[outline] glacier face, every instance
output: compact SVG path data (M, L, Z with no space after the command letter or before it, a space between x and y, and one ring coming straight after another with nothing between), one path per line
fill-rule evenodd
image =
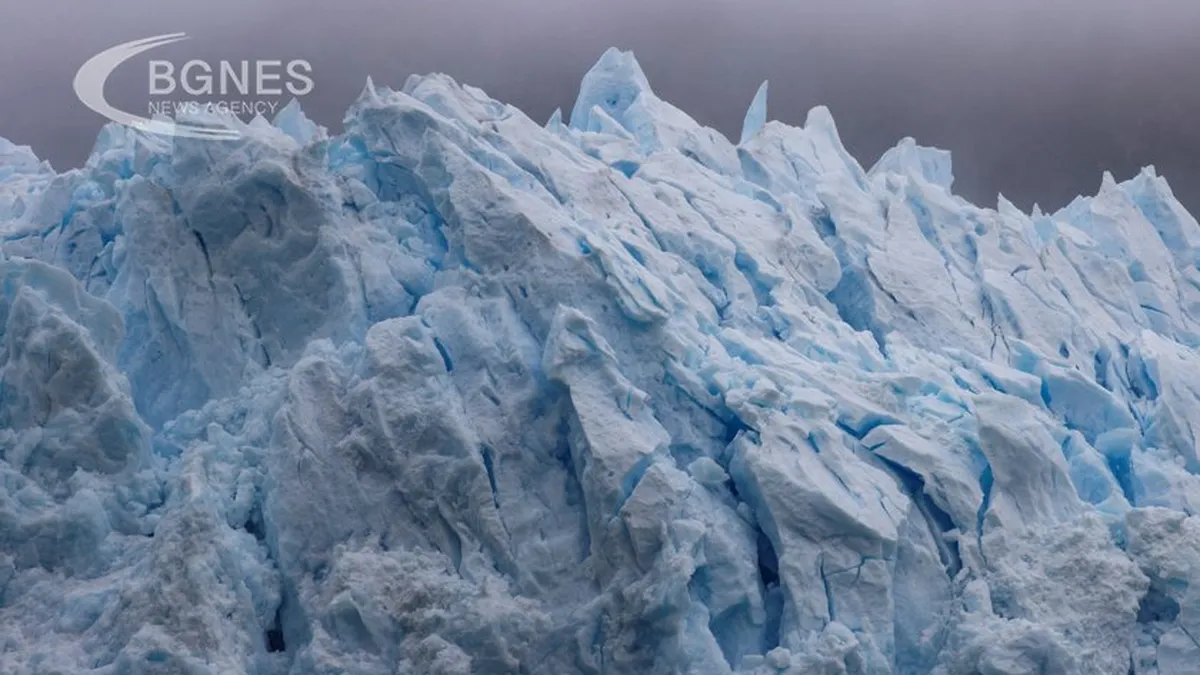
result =
M176 141L106 126L86 166L58 175L26 149L0 139L0 673L686 674L1172 675L1196 672L1200 652L1200 444L1200 228L1151 168L1121 185L1106 174L1099 192L1054 214L978 208L953 195L950 155L906 139L866 171L845 151L828 110L815 108L802 128L767 120L765 84L753 101L737 146L656 96L632 55L611 49L586 76L568 125L559 112L545 125L444 76L411 77L400 92L369 83L334 136L289 105L272 124L255 119L238 142Z

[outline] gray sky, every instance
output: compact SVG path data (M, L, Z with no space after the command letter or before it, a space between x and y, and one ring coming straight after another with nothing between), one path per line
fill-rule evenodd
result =
M1056 209L1078 193L1095 193L1105 168L1124 179L1145 164L1155 164L1188 206L1200 212L1200 3L1190 0L588 0L114 0L0 0L0 136L32 147L62 171L84 160L103 120L80 104L70 89L74 72L89 56L118 43L162 33L187 31L194 39L154 51L155 58L224 60L304 58L313 64L316 90L302 101L307 112L334 131L368 75L397 88L410 73L445 72L544 120L556 106L569 110L583 74L608 45L634 49L658 94L735 139L746 107L761 80L771 79L770 118L798 124L812 105L829 105L850 150L866 167L904 135L954 152L958 192L990 207L999 191L1027 209L1035 200ZM127 109L145 110L146 56L122 66L110 82L109 99Z

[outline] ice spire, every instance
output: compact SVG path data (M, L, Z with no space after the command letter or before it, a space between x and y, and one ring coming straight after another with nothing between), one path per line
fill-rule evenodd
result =
M557 131L561 129L563 125L563 114L561 108L556 108L546 124L546 129L553 131Z
M292 98L290 102L278 112L274 120L274 125L302 144L307 143L320 136L324 135L324 130L309 119L303 111L300 104L296 98Z
M570 126L577 129L587 129L592 108L598 106L610 116L619 120L626 109L643 94L652 93L650 85L640 65L632 52L609 48L583 78L579 95L571 113Z
M759 132L766 122L767 108L768 85L769 81L764 80L758 89L746 113L739 144L746 142Z

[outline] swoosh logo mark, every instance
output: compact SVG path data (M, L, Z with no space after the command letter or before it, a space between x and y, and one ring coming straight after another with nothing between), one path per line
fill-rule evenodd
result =
M104 89L108 78L119 65L139 54L159 47L189 39L186 33L172 33L137 40L117 45L92 57L77 71L73 84L74 91L81 102L95 112L114 122L150 133L179 137L209 140L231 140L239 138L241 134L237 129L210 127L164 120L155 120L131 114L112 106L105 98Z

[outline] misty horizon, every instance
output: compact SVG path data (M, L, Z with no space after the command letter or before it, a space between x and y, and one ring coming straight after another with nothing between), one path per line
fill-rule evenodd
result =
M186 45L164 48L164 59L303 58L313 63L317 89L299 102L309 116L335 133L367 78L398 90L410 74L444 73L544 122L556 107L569 112L584 74L608 46L634 51L658 95L736 142L746 108L762 80L771 81L768 118L799 127L811 107L829 107L848 150L866 168L904 136L953 153L957 193L991 207L1000 193L1027 211L1035 202L1052 212L1079 195L1094 194L1106 170L1122 180L1153 164L1190 208L1200 207L1200 128L1190 117L1200 100L1200 81L1190 64L1199 51L1188 34L1200 17L1200 8L1171 0L1156 0L1131 8L1110 0L1085 6L1068 0L963 7L945 0L795 4L764 0L736 7L714 0L678 6L663 2L649 7L625 0L600 6L571 1L548 7L526 0L498 6L463 0L434 4L357 0L335 8L321 2L236 4L223 0L203 8L144 0L120 0L103 8L73 0L53 6L23 4L3 10L10 20L0 23L0 63L15 64L0 73L0 136L31 148L60 171L83 164L104 121L75 100L70 86L75 70L92 55L117 43L164 32L185 31L193 37ZM145 100L145 72L132 64L115 73L107 90L113 102ZM56 33L73 39L47 40Z

